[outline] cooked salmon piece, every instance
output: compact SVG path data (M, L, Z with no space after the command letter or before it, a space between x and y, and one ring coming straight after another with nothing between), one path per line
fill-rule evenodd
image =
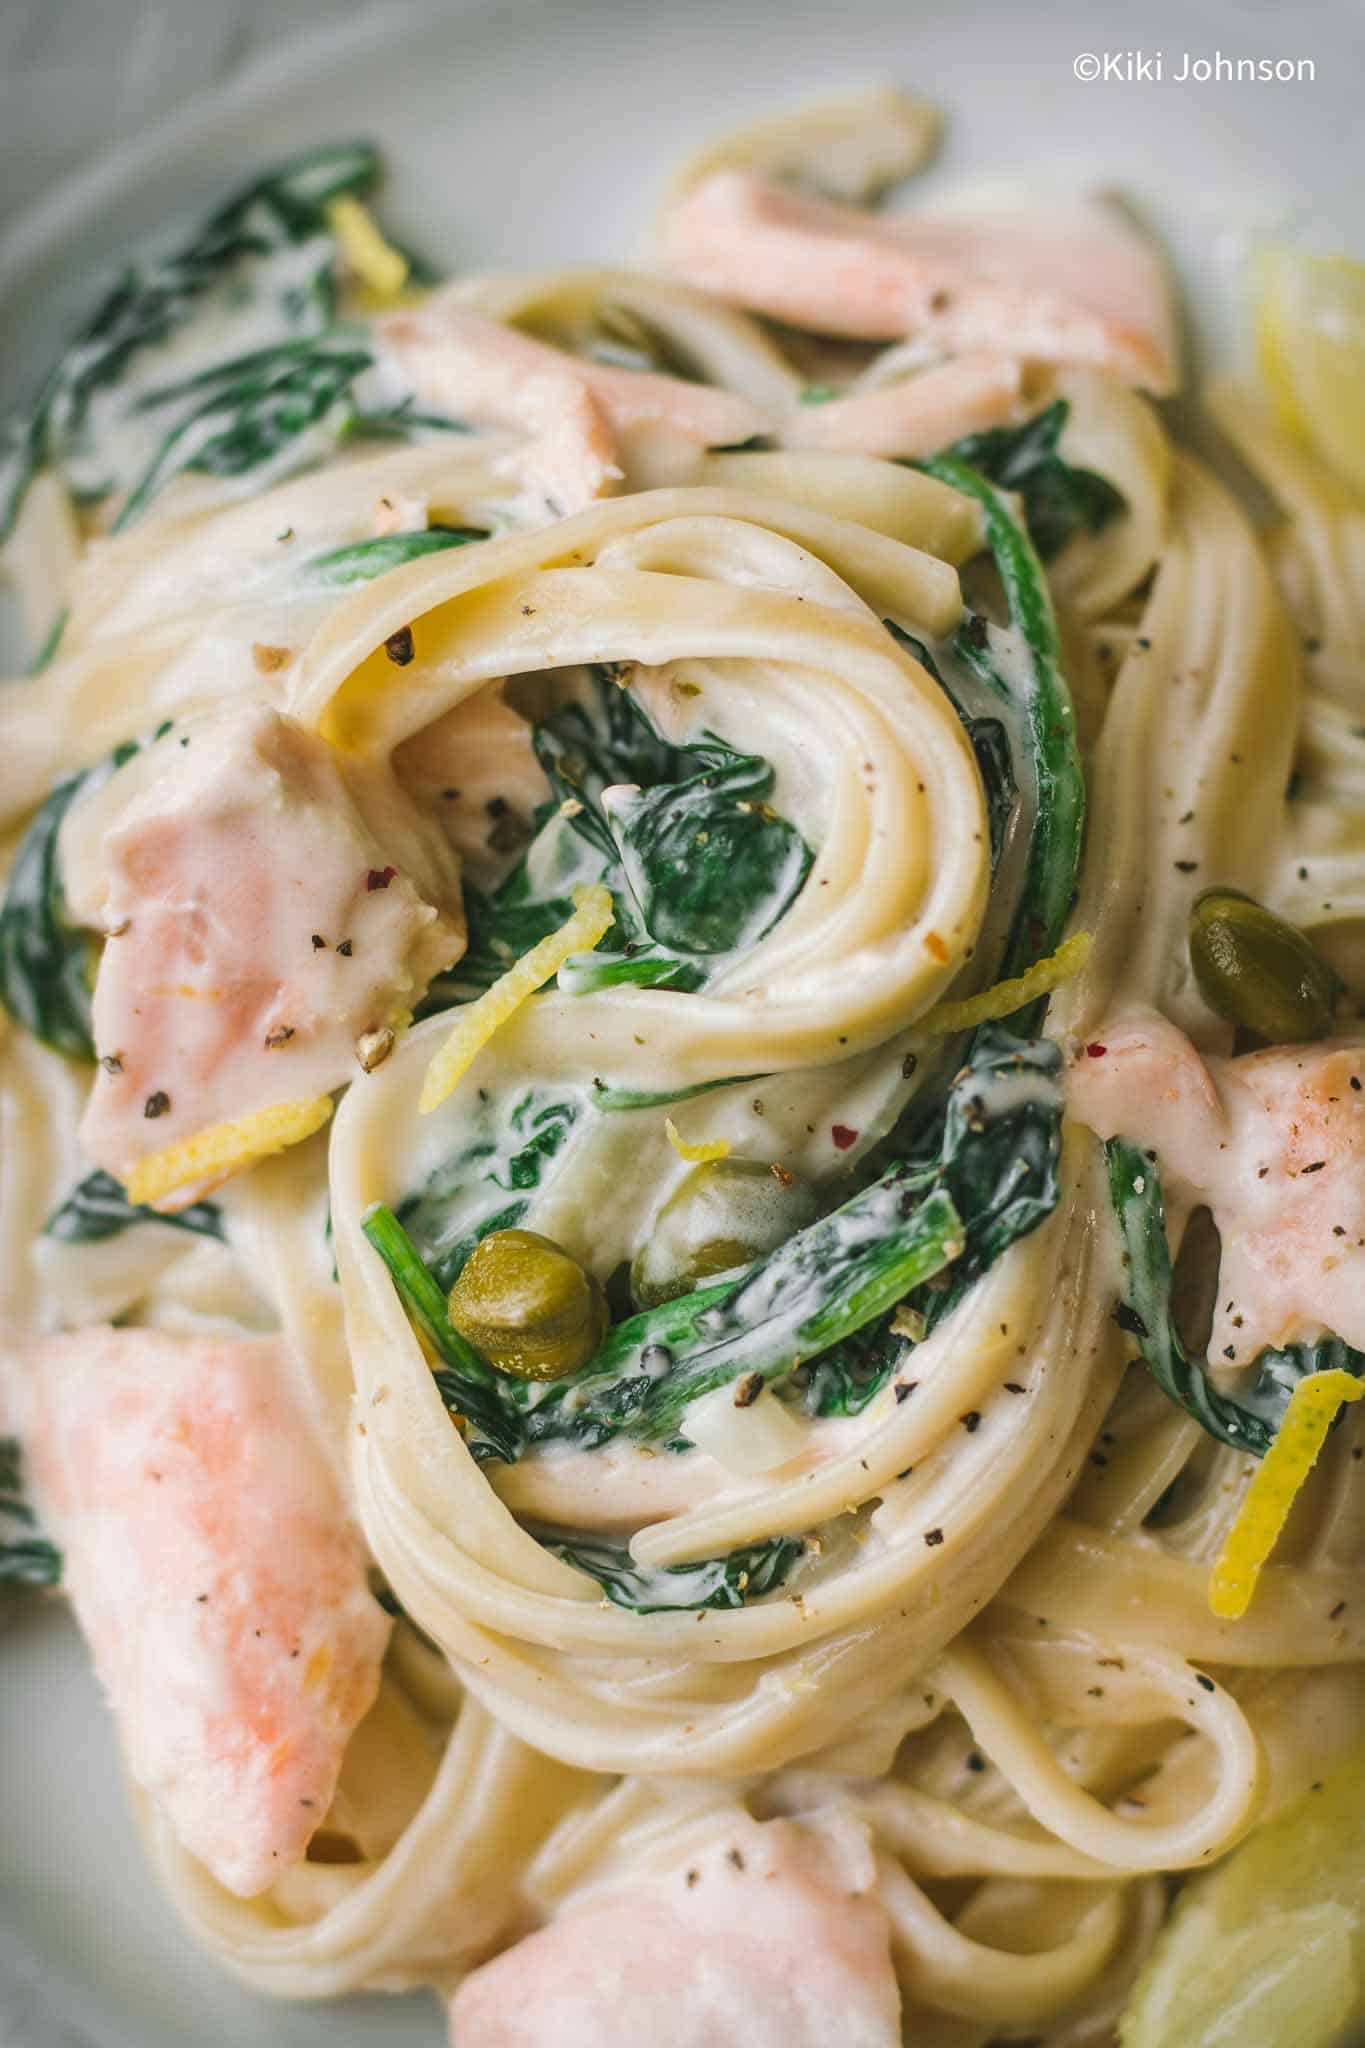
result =
M1099 1030L1069 1072L1068 1097L1072 1113L1103 1137L1122 1136L1156 1153L1167 1201L1178 1213L1206 1203L1222 1238L1219 1292L1209 1346L1210 1358L1233 1365L1247 1363L1261 1351L1330 1333L1365 1349L1365 1045L1340 1042L1272 1048L1231 1058L1202 1057L1182 1032L1157 1012L1130 1011Z
M1022 376L1019 360L1003 354L976 352L929 367L909 377L794 410L783 422L778 437L783 448L907 458L925 458L964 436L997 426L1012 417L1020 399Z
M727 391L665 375L602 365L580 358L477 314L449 296L437 294L416 309L393 313L379 323L380 337L405 379L423 400L455 416L524 432L531 443L520 472L528 488L538 489L558 513L569 513L611 492L624 476L623 440L640 430L665 431L698 449L740 443L767 429L767 417L747 399Z
M924 336L946 354L985 349L1027 360L1098 367L1159 395L1175 389L1178 380L1175 326L1167 279L1154 249L1112 207L1071 199L1027 206L993 202L982 210L876 214L807 194L751 173L721 170L683 194L663 218L661 245L672 273L735 304L814 332L872 342Z
M357 1044L412 1009L433 976L463 951L457 862L437 827L422 818L385 767L356 767L322 739L271 709L253 705L166 740L137 758L72 814L61 851L74 913L108 934L93 991L93 1021L99 1068L79 1135L90 1158L121 1179L139 1159L191 1134L277 1103L315 1098L359 1075ZM192 1199L203 1187L167 1198Z
M63 1549L65 1586L114 1712L132 1777L158 1803L182 1843L234 1894L253 1897L301 1857L330 1804L348 1738L375 1698L390 1623L367 1588L365 1555L331 1471L291 1390L290 1362L283 1340L187 1337L150 1329L100 1327L54 1337L40 1344L29 1373L26 1448L45 1526Z
M900 1997L890 1958L889 1924L884 1910L822 1857L820 1836L796 1823L742 1821L670 1871L647 1873L585 1901L477 1970L462 1984L451 2005L451 2041L459 2048L664 2048L901 2048Z

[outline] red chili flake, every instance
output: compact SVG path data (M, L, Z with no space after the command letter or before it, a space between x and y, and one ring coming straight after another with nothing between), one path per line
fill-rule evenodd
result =
M1098 1059L1107 1055L1108 1048L1105 1044L1097 1041L1086 1044L1085 1050L1088 1057L1092 1059Z
M403 626L386 638L385 651L391 662L401 666L408 665L414 658L414 644L411 626Z
M164 1090L158 1090L147 1096L144 1105L144 1117L148 1119L156 1119L167 1113L171 1107L170 1096Z
M841 1151L849 1149L857 1140L859 1134L856 1130L841 1123L836 1123L831 1128L831 1135L835 1147Z
M368 871L366 886L369 892L385 890L396 877L397 869L390 864L381 869L372 869Z

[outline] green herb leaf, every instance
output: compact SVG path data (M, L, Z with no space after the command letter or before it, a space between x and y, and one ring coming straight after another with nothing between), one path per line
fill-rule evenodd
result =
M1079 532L1097 533L1126 506L1119 491L1099 474L1067 463L1057 449L1069 412L1068 402L1059 399L1022 426L993 428L962 438L944 450L939 458L971 466L996 485L1020 494L1032 543L1043 560L1050 560Z
M637 1315L614 1327L602 1348L580 1372L549 1385L525 1418L528 1443L563 1438L589 1449L621 1432L651 1443L675 1439L688 1404L703 1395L752 1375L769 1385L873 1320L961 1256L965 1230L950 1197L902 1163L837 1210L801 1231L736 1282L696 1291Z
M1247 1370L1234 1397L1217 1390L1203 1361L1189 1356L1171 1314L1172 1270L1160 1169L1155 1159L1124 1138L1114 1138L1105 1145L1111 1198L1122 1238L1125 1262L1125 1293L1116 1316L1122 1328L1134 1338L1149 1372L1170 1399L1194 1417L1212 1438L1233 1448L1261 1458L1273 1441L1295 1387L1307 1374L1337 1368L1365 1377L1365 1356L1336 1338L1262 1351Z
M335 549L311 559L303 566L302 575L308 582L328 588L347 588L364 584L410 561L488 537L485 529L434 525L422 529L385 535Z
M939 458L925 466L930 473L977 500L986 512L987 539L1003 585L1012 625L1024 643L1030 670L1022 704L1030 739L1034 810L1024 884L998 972L1001 979L1018 975L1058 946L1074 903L1084 831L1085 782L1075 735L1074 712L1062 670L1060 643L1046 578L1029 538L998 491L977 472L956 459ZM990 629L978 618L968 618L952 641L954 655L1003 701L1017 704L1019 697L993 647ZM1036 1031L1046 1000L1033 1004L1010 1022L1023 1037Z
M335 244L326 225L326 205L345 192L361 197L373 188L381 174L378 152L367 143L317 148L250 182L211 215L194 235L166 256L130 262L103 295L51 369L29 416L10 422L0 463L0 541L9 536L31 476L48 463L61 467L77 497L100 498L131 481L116 474L110 438L98 431L98 407L154 352L198 320L209 330L217 312L231 313L244 298L260 298L275 340L320 331L332 320ZM318 244L314 259L305 253L313 240Z
M423 1191L400 1204L397 1214L422 1261L444 1294L450 1289L476 1244L490 1232L519 1227L548 1165L562 1149L583 1110L579 1096L564 1097L538 1086L518 1095L512 1103L484 1104L469 1140L431 1175Z
M597 1580L610 1602L640 1614L701 1610L734 1610L781 1588L807 1547L801 1538L779 1536L715 1559L659 1568L637 1567L627 1551L596 1540L541 1538L546 1549Z
M60 1552L37 1528L36 1518L24 1491L22 1454L17 1438L0 1436L0 1586L46 1587L59 1583L63 1564Z
M515 1461L520 1445L517 1419L501 1398L494 1371L449 1321L444 1292L425 1266L396 1216L384 1205L375 1204L362 1220L364 1233L389 1270L398 1294L415 1326L444 1364L433 1373L445 1405L467 1422L471 1453L483 1460Z
M97 1169L88 1174L48 1218L43 1234L57 1241L72 1243L103 1242L138 1224L154 1223L222 1241L226 1240L221 1208L213 1201L201 1201L170 1214L130 1203L123 1186L105 1171Z

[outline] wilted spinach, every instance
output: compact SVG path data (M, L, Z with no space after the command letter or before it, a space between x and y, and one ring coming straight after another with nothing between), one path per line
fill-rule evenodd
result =
M486 1106L472 1138L437 1169L421 1192L402 1203L397 1212L417 1251L443 1291L448 1291L475 1245L492 1231L519 1227L549 1162L558 1154L582 1112L582 1099L538 1087L527 1090L511 1103Z
M379 536L334 549L308 560L301 572L304 581L326 588L348 588L363 584L410 561L488 537L485 529L436 524L420 529Z
M1171 1314L1172 1265L1166 1230L1164 1197L1158 1161L1124 1138L1114 1138L1105 1147L1111 1198L1123 1242L1125 1287L1118 1313L1119 1325L1134 1338L1149 1372L1170 1399L1194 1417L1211 1437L1232 1448L1260 1457L1270 1448L1297 1383L1311 1373L1339 1368L1365 1378L1365 1356L1335 1337L1264 1351L1253 1361L1235 1395L1218 1391L1203 1360L1190 1357Z
M709 733L680 751L664 741L611 671L596 670L591 701L566 704L535 725L533 745L555 795L536 815L534 843L493 893L466 890L470 944L453 980L473 991L485 986L526 948L567 919L574 886L601 879L612 891L617 920L599 948L562 968L558 985L572 994L619 985L702 988L725 956L758 940L784 913L806 879L812 856L798 832L767 803L774 779L770 765ZM602 799L608 788L619 791L609 804Z
M635 1566L628 1551L592 1538L540 1538L546 1549L597 1580L610 1602L639 1614L700 1610L733 1610L782 1588L807 1546L800 1538L778 1536L719 1558L657 1568Z
M222 1210L212 1201L199 1201L173 1213L164 1213L131 1203L122 1185L106 1172L97 1168L86 1176L47 1219L43 1234L62 1243L86 1243L106 1241L141 1223L157 1223L197 1235L225 1240Z
M0 1437L0 1586L44 1587L58 1584L62 1574L62 1557L55 1545L42 1534L24 1489L21 1447L14 1437Z
M21 841L12 866L0 915L0 1000L19 1024L59 1051L90 1062L96 1057L91 1028L91 994L98 954L93 936L69 920L59 861L59 837L62 823L74 800L93 791L139 750L139 742L129 742L116 749L105 761L60 780L35 815Z
M30 414L9 423L0 465L0 541L10 532L32 475L49 464L60 469L75 497L86 502L123 495L116 526L133 523L170 478L186 471L228 478L277 474L325 453L354 432L400 436L459 424L415 409L410 397L386 404L363 385L375 359L363 335L336 325L338 248L326 214L331 200L370 193L381 176L380 154L367 142L319 147L248 183L170 253L129 262L77 330L44 381Z
M1021 426L991 428L962 438L942 451L942 457L970 466L998 486L1020 494L1029 534L1040 557L1048 561L1079 532L1097 533L1126 506L1120 491L1098 473L1067 463L1057 448L1070 411L1067 400L1059 399Z

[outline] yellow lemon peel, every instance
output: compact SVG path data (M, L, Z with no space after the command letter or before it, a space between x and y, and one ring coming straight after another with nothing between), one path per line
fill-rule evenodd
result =
M1209 1609L1220 1619L1238 1619L1247 1612L1261 1571L1285 1525L1298 1494L1314 1466L1339 1406L1365 1395L1365 1380L1338 1368L1307 1375L1295 1388L1274 1440L1254 1474L1212 1572L1208 1592Z
M386 240L368 209L352 195L341 195L330 201L326 209L327 218L351 272L384 305L397 300L407 280L410 266L407 258Z
M427 1115L446 1100L477 1055L502 1024L574 954L594 949L614 921L614 907L609 890L599 882L574 890L575 911L565 924L536 943L476 1000L461 1009L456 1024L429 1064L419 1099L419 1112Z
M233 1120L210 1126L142 1158L122 1177L129 1200L136 1205L154 1204L176 1190L210 1178L224 1178L264 1158L280 1152L314 1134L329 1120L334 1106L330 1095L308 1100L278 1103Z
M948 1000L934 1005L919 1022L918 1029L935 1036L953 1033L1008 1016L1073 977L1084 966L1092 946L1091 934L1080 931L1063 942L1054 953L1035 963L1020 976L1001 981L974 996L956 1001Z
M681 1159L694 1164L708 1163L728 1157L731 1148L729 1141L723 1138L691 1142L682 1137L671 1117L665 1117L665 1132L669 1143Z

